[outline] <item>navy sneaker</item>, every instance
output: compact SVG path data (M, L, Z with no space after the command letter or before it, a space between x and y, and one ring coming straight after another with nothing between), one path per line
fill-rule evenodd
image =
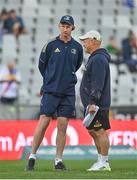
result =
M26 167L26 171L33 171L34 169L35 163L35 159L31 158L28 160L28 163Z
M58 162L55 166L55 170L66 170L66 168L62 161Z

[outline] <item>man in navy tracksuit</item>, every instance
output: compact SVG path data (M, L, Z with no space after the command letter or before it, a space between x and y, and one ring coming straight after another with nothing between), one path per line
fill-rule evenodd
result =
M98 105L99 109L93 120L87 128L89 133L93 138L98 152L98 161L91 166L92 167L87 170L90 171L94 171L105 170L110 171L111 169L108 162L108 157L109 141L108 136L106 130L110 128L109 119L110 96L110 71L109 66L110 56L107 51L103 48L100 48L101 44L101 36L99 32L95 31L90 31L84 35L80 37L80 39L83 43L86 52L90 54L88 61L86 65L86 69L83 76L80 89L81 99L85 109L87 108L88 109L88 113L95 114Z
M54 113L57 112L57 125L56 152L55 165L55 169L65 170L66 169L62 161L62 156L66 140L66 131L68 122L68 118L74 117L75 103L75 85L77 81L77 78L75 74L77 70L78 70L82 63L83 57L83 49L81 45L71 37L71 33L74 28L74 21L72 17L68 15L61 17L59 25L60 35L51 41L43 47L40 57L39 62L39 69L41 74L43 78L43 83L42 90L43 94L40 106L40 119L34 135L34 139L32 145L32 151L29 157L29 161L27 166L27 170L34 170L36 155L37 150L44 136L46 130Z

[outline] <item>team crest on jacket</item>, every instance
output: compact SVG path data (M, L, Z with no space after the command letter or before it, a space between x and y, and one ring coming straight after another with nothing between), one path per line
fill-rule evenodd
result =
M76 54L76 49L71 49L71 53L74 54Z

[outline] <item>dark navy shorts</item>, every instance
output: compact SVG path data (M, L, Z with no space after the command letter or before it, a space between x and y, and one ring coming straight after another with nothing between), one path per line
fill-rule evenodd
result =
M59 96L48 93L44 93L41 100L40 109L40 115L46 114L44 115L53 117L53 116L55 113L57 117L63 117L70 118L74 117L75 113L75 97L76 96L72 95Z
M106 129L104 130L110 129L109 114L109 110L99 110L96 115L92 122L89 126L90 127L87 127L88 130L95 129L93 130Z

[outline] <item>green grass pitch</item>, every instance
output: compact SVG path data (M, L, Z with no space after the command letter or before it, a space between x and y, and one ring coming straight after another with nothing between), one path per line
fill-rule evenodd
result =
M87 172L86 169L90 167L90 165L95 161L87 160L66 160L64 161L66 166L67 166L68 170L63 172L61 171L55 171L53 168L53 161L47 160L37 160L36 165L36 170L33 172L28 172L24 171L27 161L23 160L18 160L20 161L0 161L0 179L119 179L136 179L137 177L137 160L110 160L110 163L112 170L111 172Z

